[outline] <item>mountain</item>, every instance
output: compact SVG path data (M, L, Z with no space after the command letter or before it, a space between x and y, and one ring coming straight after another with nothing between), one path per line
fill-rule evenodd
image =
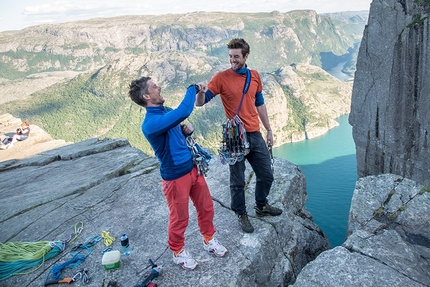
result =
M353 128L353 136L356 146L356 151L358 178L351 203L348 222L347 237L343 245L321 253L318 257L303 268L292 287L355 286L389 286L393 287L414 286L430 286L430 215L429 211L430 197L428 182L430 175L429 164L430 158L428 141L430 84L428 80L430 76L428 65L430 61L430 0L374 0L371 5L368 24L365 29L358 55L349 121Z
M145 111L132 104L127 95L130 81L142 75L150 75L163 89L166 104L173 107L178 104L189 84L208 80L217 72L229 67L226 44L232 37L243 37L250 43L251 53L248 62L249 67L259 71L263 80L265 98L274 131L276 146L292 141L296 141L320 135L337 124L333 119L349 112L352 83L338 80L323 70L336 66L340 61L353 62L362 34L366 19L357 17L352 20L319 15L313 10L282 13L275 11L268 13L241 13L203 12L157 16L125 16L55 24L33 26L19 31L0 32L0 113L8 113L38 125L55 138L76 142L91 137L126 137L132 145L150 153L149 146L140 133L140 125ZM219 130L224 116L218 100L196 110L190 119L202 144L216 149L219 141ZM352 77L354 71L348 70Z

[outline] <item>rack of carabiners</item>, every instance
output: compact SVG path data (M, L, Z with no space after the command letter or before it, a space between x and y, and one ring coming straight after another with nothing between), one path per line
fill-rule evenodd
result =
M238 161L244 160L245 155L249 154L249 143L247 139L246 132L244 125L240 118L236 114L232 119L228 119L223 123L222 128L222 143L219 149L219 154L221 163L224 164L234 165Z
M200 146L194 139L191 135L190 135L186 137L186 139L187 145L190 150L192 154L193 163L197 166L199 175L202 174L206 176L209 169L209 163L211 159L211 157L207 152L203 150Z

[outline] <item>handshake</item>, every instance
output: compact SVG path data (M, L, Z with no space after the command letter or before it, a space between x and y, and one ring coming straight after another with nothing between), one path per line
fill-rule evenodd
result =
M201 90L202 91L204 92L206 89L206 85L202 83L197 83L199 84L194 84L190 85L187 89L191 87L195 87L198 94Z

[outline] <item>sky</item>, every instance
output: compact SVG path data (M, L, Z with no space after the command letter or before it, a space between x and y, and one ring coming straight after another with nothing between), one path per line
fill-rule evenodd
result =
M347 11L354 11L369 10L372 0L262 0L258 1L246 0L147 0L140 1L132 0L77 0L73 1L53 0L0 0L0 32L8 30L19 30L27 27L41 24L58 23L104 17L111 17L123 15L156 15L186 13L199 11L248 12L269 12L274 11L287 12L293 10L315 10L318 14L325 13Z

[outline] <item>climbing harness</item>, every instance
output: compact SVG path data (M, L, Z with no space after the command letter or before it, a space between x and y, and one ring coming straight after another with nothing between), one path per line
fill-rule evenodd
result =
M50 259L58 255L64 250L67 243L72 242L79 236L83 228L83 222L77 222L74 231L67 240L57 241L24 242L14 242L0 243L0 281L5 280L15 275L22 275L32 273L41 267L45 261ZM33 269L27 272L23 271L33 268Z
M205 151L201 148L201 147L194 139L190 134L186 138L187 145L190 150L192 154L193 163L197 166L199 175L202 174L207 177L207 172L209 169L209 163L211 159L211 156Z
M239 116L240 111L243 101L244 97L248 90L250 82L251 76L250 70L247 68L247 74L244 86L243 91L242 97L236 115L231 119L227 118L222 125L222 142L219 148L219 152L220 160L222 164L226 164L233 165L237 162L244 160L245 156L249 153L250 145L248 141L244 124Z

